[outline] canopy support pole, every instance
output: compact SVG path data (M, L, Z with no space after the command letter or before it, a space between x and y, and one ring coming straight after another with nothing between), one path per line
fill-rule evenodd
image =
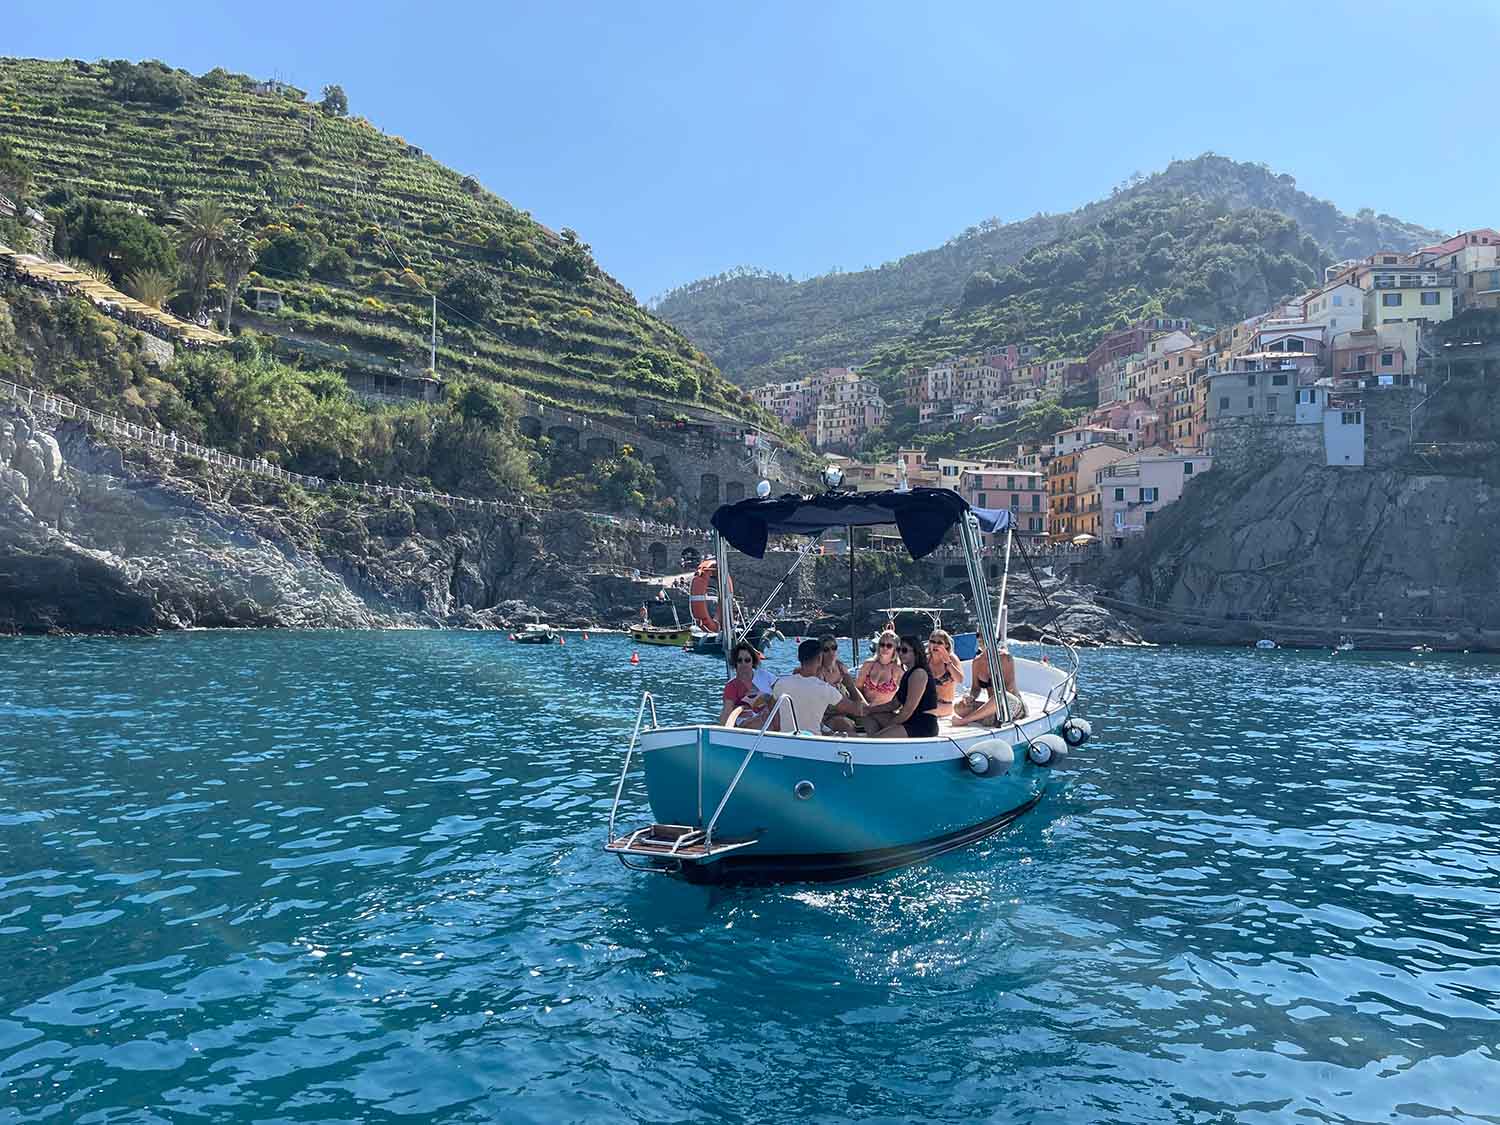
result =
M855 618L855 601L856 593L855 570L855 554L853 532L853 526L846 526L847 544L849 555L849 591L850 595L849 628L851 647L851 656L850 669L857 671L860 662L857 648Z
M716 530L712 537L716 563L719 606L720 640L730 675L737 673L734 663L735 628L733 607L732 588L728 567L728 543Z
M990 668L991 691L995 693L999 712L1007 726L1011 721L1010 709L999 661L996 623L982 560L982 541L976 517L967 513L960 525L966 564L974 597L975 612Z

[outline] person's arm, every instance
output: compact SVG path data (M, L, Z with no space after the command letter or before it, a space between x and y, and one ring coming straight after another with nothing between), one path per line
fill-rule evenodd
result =
M730 692L730 687L726 685L723 695L723 706L717 721L718 725L729 725L732 713L740 708L744 701L735 699Z
M922 669L918 668L911 672L905 701L896 712L892 725L904 725L912 716L915 712L925 691L928 680L928 673Z
M829 704L829 709L839 714L856 717L862 717L868 713L869 706L865 698L858 688L853 685L851 677L849 686L853 689L849 698L839 694L836 701ZM836 693L838 688L831 688Z

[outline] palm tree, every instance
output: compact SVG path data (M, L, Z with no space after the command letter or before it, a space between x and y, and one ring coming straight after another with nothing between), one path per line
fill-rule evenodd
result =
M223 241L219 255L225 282L225 299L223 321L223 333L229 334L231 318L239 286L253 268L258 257L258 248L250 236L236 224Z
M124 286L127 292L141 302L159 310L177 289L175 276L169 273L147 269L138 269L125 277Z
M212 199L203 199L182 204L173 209L172 216L179 226L177 237L179 253L189 272L189 282L194 319L200 315L209 282L225 241L232 229L238 228L238 224L222 204Z

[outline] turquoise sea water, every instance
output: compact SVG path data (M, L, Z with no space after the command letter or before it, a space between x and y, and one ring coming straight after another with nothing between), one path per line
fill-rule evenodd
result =
M712 891L626 871L599 851L610 793L643 680L663 695L663 721L709 713L720 666L670 650L644 649L637 669L622 638L523 649L494 634L232 634L0 642L0 1120L78 1122L1015 1120L1060 1122L1500 1120L1500 662L1490 658L1197 650L1086 652L1084 706L1099 733L1036 811L996 838L928 865L852 885Z

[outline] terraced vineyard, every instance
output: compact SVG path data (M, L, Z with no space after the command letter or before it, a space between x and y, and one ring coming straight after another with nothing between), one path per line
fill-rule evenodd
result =
M499 285L500 305L477 319L446 309L439 323L438 370L445 375L468 374L504 384L532 398L600 415L631 416L639 407L756 417L758 412L683 335L640 308L625 289L594 266L585 246L571 232L553 233L464 175L435 162L403 138L387 135L363 118L332 115L305 101L303 92L216 70L196 79L166 70L181 95L134 101L104 63L0 59L0 134L35 171L32 197L67 188L81 196L118 202L163 219L172 206L206 196L222 199L259 236L303 236L338 267L252 274L247 284L274 287L285 301L275 316L286 329L346 348L353 363L372 355L394 365L426 367L431 294L466 267L478 267Z

